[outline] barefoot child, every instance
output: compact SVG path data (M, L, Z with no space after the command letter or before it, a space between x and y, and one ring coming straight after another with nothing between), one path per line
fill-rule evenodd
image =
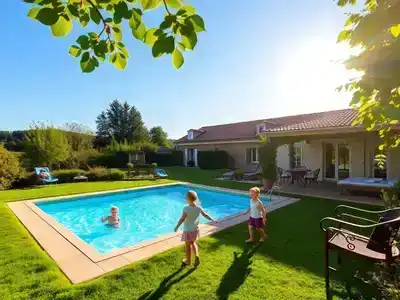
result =
M255 241L254 240L253 228L255 227L258 232L259 232L261 236L259 242L263 242L267 236L266 235L263 229L266 223L266 212L264 207L262 203L259 198L260 193L260 189L256 187L250 188L250 195L251 199L250 202L250 206L246 213L250 213L250 217L248 221L249 229L249 239L245 241L248 243Z
M117 226L119 226L120 222L120 219L118 215L118 209L116 206L112 206L110 212L110 216L104 217L101 218L101 222L107 222L108 225Z
M181 263L186 266L190 265L191 259L191 251L192 249L195 256L194 266L197 267L200 263L200 261L197 244L195 242L199 235L199 231L198 229L200 214L202 214L205 218L214 222L218 222L217 221L204 212L202 208L197 204L198 198L196 191L189 191L186 196L186 200L188 204L183 209L183 213L174 230L176 233L183 222L184 226L183 232L181 240L185 242L185 246L186 258Z

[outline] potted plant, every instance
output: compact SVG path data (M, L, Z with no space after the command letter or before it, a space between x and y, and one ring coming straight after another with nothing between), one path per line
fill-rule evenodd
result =
M128 169L128 178L131 178L131 170L133 169L134 165L132 163L128 162L126 165L126 166Z
M234 176L235 180L242 180L244 176L244 171L241 169L236 169L234 172Z
M261 178L262 176L263 186L265 190L270 190L276 181L277 179L276 160L277 146L269 139L263 138L261 141L262 145L259 150L259 157L260 165L262 169Z

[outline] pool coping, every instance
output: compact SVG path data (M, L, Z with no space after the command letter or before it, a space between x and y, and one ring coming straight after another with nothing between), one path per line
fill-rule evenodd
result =
M100 253L64 226L40 209L35 203L59 200L114 193L141 190L178 185L185 185L195 188L199 188L248 196L246 191L215 187L184 182L171 183L124 189L102 191L98 192L54 197L34 199L7 203L8 206L41 246L56 262L72 283L79 283L92 279L129 264L149 257L182 244L180 240L181 232L171 233L134 245L114 250L104 254ZM229 227L246 221L248 216L243 212L222 218L216 225L211 222L199 225L200 237L207 236ZM298 201L298 199L281 196L272 196L271 203L265 206L268 212ZM262 200L270 197L261 196Z

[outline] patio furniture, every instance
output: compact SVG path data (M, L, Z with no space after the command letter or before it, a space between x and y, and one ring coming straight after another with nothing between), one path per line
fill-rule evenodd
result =
M390 266L395 257L399 256L399 250L394 244L394 240L400 229L400 207L381 211L370 211L344 205L340 205L335 210L338 218L324 217L320 222L320 228L325 234L325 275L326 295L327 299L331 299L330 280L330 271L338 271L329 264L329 254L331 250L337 250L338 254L337 264L340 268L341 262L341 256L342 252L350 253L358 257L370 260L375 262L386 261ZM380 217L378 221L371 220L366 218L350 214L349 212L356 212ZM373 229L370 238L355 232L358 228L360 230ZM354 223L344 220L344 218L353 220L359 223L369 223L366 225ZM337 224L328 226L327 222ZM350 227L350 229L344 229L343 226Z
M280 167L277 167L277 169L279 177L279 183L289 183L289 182L291 178L291 174L286 170Z
M309 173L304 176L304 186L306 186L308 182L309 183L318 183L318 177L320 172L320 168L317 169Z
M231 171L226 172L222 174L222 178L225 180L232 180L233 178L235 169L231 169Z
M255 170L256 171L250 172L245 172L243 178L245 180L258 180L261 175L262 172L259 164Z
M163 169L159 169L157 167L154 171L154 176L160 178L164 178L168 177L168 175Z
M73 179L74 182L84 181L88 181L88 177L83 175L78 175L80 176L75 176Z
M379 193L382 189L387 190L393 188L396 182L395 180L389 180L378 178L370 178L357 177L353 178L347 178L343 180L337 181L337 185L342 188L342 191L346 190L349 191L355 191L372 192Z
M305 175L311 171L311 170L304 167L300 167L302 168L295 168L286 170L291 174L291 184L294 184L295 179L299 185L300 181L304 180Z
M35 167L34 170L35 168L36 179L38 183L45 184L56 183L58 182L58 178L52 176L50 172L48 167ZM39 174L43 171L48 174L48 178L41 178Z

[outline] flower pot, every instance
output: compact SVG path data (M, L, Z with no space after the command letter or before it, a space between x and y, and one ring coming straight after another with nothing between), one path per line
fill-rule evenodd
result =
M268 179L262 178L263 186L265 191L266 191L270 190L273 186L274 182Z

